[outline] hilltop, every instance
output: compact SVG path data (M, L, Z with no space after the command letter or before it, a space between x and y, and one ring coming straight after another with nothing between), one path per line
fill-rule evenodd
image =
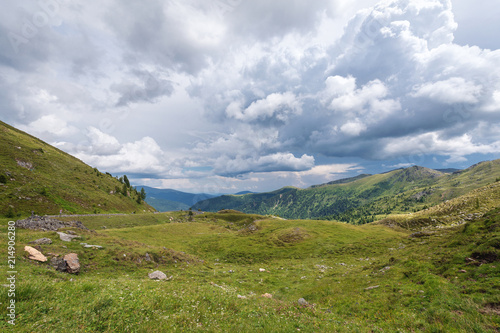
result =
M42 141L7 124L0 122L0 144L2 148L0 152L0 215L11 217L22 215L29 215L32 211L37 214L59 214L60 210L65 214L133 212L151 212L155 210L144 202L137 191L121 178L117 179L110 174L105 174L87 165L78 159Z
M482 186L496 182L500 177L500 160L478 163L467 169L450 173L417 166L395 170L381 174L373 175L363 175L303 189L288 187L272 192L241 195L227 195L202 201L194 205L192 209L198 209L206 211L218 211L222 209L234 209L248 213L278 215L285 218L294 219L322 219L337 220L357 224L372 222L385 217L389 214L415 212L438 204L465 194Z

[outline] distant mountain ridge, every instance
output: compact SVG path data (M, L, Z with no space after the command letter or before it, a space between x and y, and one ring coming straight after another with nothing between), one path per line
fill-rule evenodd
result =
M161 189L145 186L139 186L136 188L144 188L147 195L145 201L159 211L165 212L166 211L186 210L200 201L216 197L217 195L203 193L197 194L190 193L169 189Z
M497 181L500 177L500 160L479 163L467 169L449 173L418 166L395 170L375 175L362 175L311 187L306 189L287 187L272 192L242 195L238 196L227 195L202 201L194 205L192 209L200 209L206 211L216 211L224 209L235 209L246 213L278 215L290 219L333 219L356 224L371 222L393 213L404 213L417 211L465 194L480 187Z

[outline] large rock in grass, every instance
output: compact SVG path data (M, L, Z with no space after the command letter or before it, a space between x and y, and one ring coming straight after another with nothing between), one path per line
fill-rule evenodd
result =
M75 274L79 273L80 269L79 258L78 260L78 255L74 253L71 253L64 256L64 260L66 263L66 270L68 273Z
M27 253L28 251L28 257L29 259L38 261L42 262L46 262L47 260L47 259L41 252L34 248L30 246L25 246L24 249Z
M70 242L75 238L79 238L79 236L67 234L62 232L57 232L57 233L62 241Z
M148 274L148 275L150 279L157 280L165 280L167 279L167 275L164 273L160 271L157 271L153 272Z
M63 258L53 257L50 262L51 266L55 268L58 271L62 272L66 272L67 270L67 266L66 262Z

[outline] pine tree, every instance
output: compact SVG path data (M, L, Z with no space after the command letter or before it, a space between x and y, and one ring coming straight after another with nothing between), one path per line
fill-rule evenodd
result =
M125 174L123 177L123 180L127 187L130 188L130 183L127 176Z

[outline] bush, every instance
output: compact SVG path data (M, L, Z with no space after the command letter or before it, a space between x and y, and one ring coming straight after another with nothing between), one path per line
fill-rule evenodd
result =
M12 207L9 207L5 216L8 218L13 218L15 217L15 213Z

